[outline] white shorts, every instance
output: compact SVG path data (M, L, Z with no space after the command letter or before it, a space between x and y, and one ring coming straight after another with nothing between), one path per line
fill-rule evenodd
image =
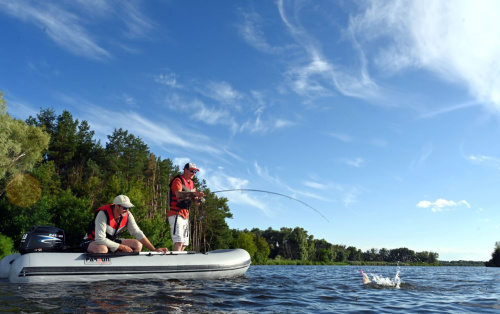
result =
M184 244L182 245L188 246L189 244L189 220L179 215L168 216L171 232L171 237L174 244L180 242ZM175 225L175 229L174 231L174 227ZM177 222L176 220L177 217Z

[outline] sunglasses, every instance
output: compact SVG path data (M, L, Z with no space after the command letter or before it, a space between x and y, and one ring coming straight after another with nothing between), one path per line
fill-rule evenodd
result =
M128 209L129 211L130 207L126 207L122 206L123 209L127 211Z
M195 170L190 170L190 172L196 174L198 172Z

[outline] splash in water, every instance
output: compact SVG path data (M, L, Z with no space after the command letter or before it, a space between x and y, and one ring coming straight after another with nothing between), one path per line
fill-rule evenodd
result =
M400 272L400 268L398 265L398 268L394 278L388 278L374 274L370 274L372 278L371 280L369 279L368 274L367 274L361 270L361 272L363 276L363 284L374 284L383 287L393 287L397 289L399 289L401 284L401 281L399 276Z

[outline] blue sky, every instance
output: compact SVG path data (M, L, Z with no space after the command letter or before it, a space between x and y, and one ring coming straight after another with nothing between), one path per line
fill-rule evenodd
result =
M201 168L200 176L212 191L231 189L258 189L284 194L306 203L325 217L297 201L271 194L252 192L231 192L218 194L228 198L234 218L227 221L232 229L302 227L316 238L361 249L406 247L416 251L439 252L441 260L489 260L496 241L500 241L499 181L500 177L500 61L500 22L495 14L500 11L499 1L424 1L33 1L0 1L0 85L12 116L24 119L39 112L40 108L52 108L59 114L66 109L78 120L87 120L103 144L115 128L124 128L144 140L155 154L181 165L190 160Z

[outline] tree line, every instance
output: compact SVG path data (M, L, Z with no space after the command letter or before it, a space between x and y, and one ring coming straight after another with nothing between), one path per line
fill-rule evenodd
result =
M492 258L487 262L484 264L488 267L500 267L500 241L498 241L495 243L495 247L493 252L492 253Z
M7 112L7 105L0 91L0 201L0 256L10 254L19 245L22 235L36 225L49 225L58 227L66 231L66 243L69 249L77 249L97 208L111 202L116 195L123 194L128 195L136 206L132 211L140 227L155 246L172 248L169 225L167 220L169 183L174 176L181 173L179 167L168 158L155 155L142 139L121 128L115 129L104 144L94 138L95 133L85 120L74 119L70 112L65 110L60 114L49 108L41 108L39 113L23 121L12 117ZM323 239L316 239L302 228L296 228L238 230L230 229L225 220L233 218L227 199L211 193L204 180L198 180L195 176L194 181L197 189L205 193L205 202L198 207L192 207L190 216L191 242L189 249L199 252L227 248L244 248L249 252L254 263L265 263L269 260L293 260L326 264L357 261L370 262L398 262L432 264L438 264L438 254L433 252L415 252L407 248L389 249L372 249L364 252L352 246L332 244Z

